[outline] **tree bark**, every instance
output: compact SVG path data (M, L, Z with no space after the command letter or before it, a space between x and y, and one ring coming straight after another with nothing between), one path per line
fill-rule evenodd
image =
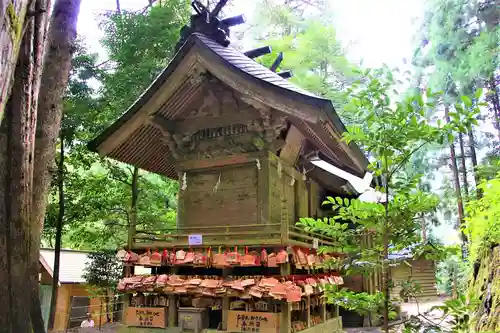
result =
M462 133L459 133L459 144L461 157L460 155L461 169L461 170L463 181L463 187L465 199L465 201L467 201L469 196L468 183L467 171L466 164L465 148L464 144L463 135Z
M476 189L476 197L477 199L481 199L483 194L481 189L477 187L479 185L481 181L477 172L478 160L477 162L476 148L474 135L472 130L469 130L468 135L471 160L473 168L473 172Z
M38 114L35 147L35 162L33 174L34 189L32 194L33 206L32 219L33 229L30 268L38 271L38 260L40 245L40 239L44 221L47 202L48 193L52 177L51 171L54 167L56 143L59 134L62 115L62 99L68 83L72 57L76 35L76 27L80 4L80 0L57 0L54 6L47 41L47 47L44 61L42 82L39 95ZM35 312L39 309L39 305L32 308L33 317L38 317ZM34 294L33 304L39 303L39 296ZM57 283L52 295L54 299L54 293L57 288ZM32 285L33 290L39 286ZM59 280L54 277L55 282ZM57 262L59 259L56 253ZM56 238L56 248L58 242ZM52 310L50 316L52 319Z
M37 81L40 75L36 70L34 54L37 47L34 18L24 19L25 14L16 10L11 14L17 22L19 30L14 37L20 39L20 45L16 63L15 57L8 58L16 65L12 88L10 95L3 90L6 84L10 86L11 75L8 68L2 68L2 85L1 98L8 97L8 103L1 102L0 113L5 109L5 115L0 125L0 254L0 299L2 300L0 320L0 332L6 332L27 333L32 331L30 317L31 300L30 293L25 290L30 281L30 272L28 267L30 248L31 230L30 226L33 152L36 117L36 93ZM34 12L35 6L35 1L31 1L28 8L24 1L18 1L16 6L20 5L24 6L24 11ZM10 1L7 7L14 10L14 5ZM12 17L2 22L11 22ZM9 57L13 53L6 53ZM18 41L10 45L16 45Z
M385 212L383 228L383 249L382 272L382 283L384 300L383 307L383 328L384 332L389 333L389 307L390 299L389 276L388 258L389 252L389 234L390 230L389 221L389 185L390 181L389 176L389 172L386 170L384 189L385 193L385 201L384 206ZM385 165L387 165L387 158L385 161Z
M64 196L64 138L61 134L60 141L60 157L58 165L58 185L59 207L56 229L53 273L52 288L48 326L50 331L54 329L54 324L57 300L57 295L59 278L60 264L60 253L61 247L62 231L64 220L64 211L65 207Z
M128 238L128 248L131 249L134 241L133 237L134 237L136 232L137 216L137 204L139 192L138 180L139 178L139 168L134 167L132 175L131 188L131 200L129 225Z
M459 219L458 224L458 229L462 226L464 222L464 208L461 190L460 181L457 163L456 158L455 146L453 142L450 142L450 146L451 168L453 175L455 189L455 193L457 200L457 211ZM445 117L447 122L450 122L449 110L449 106L445 104ZM467 243L467 237L461 230L460 232L461 238L463 243ZM462 256L465 257L466 253L464 248L464 244L463 245L462 252Z
M111 315L113 314L112 309L110 312L109 295L108 288L105 288L105 303L106 319L106 323L110 323L112 320Z
M31 224L30 267L31 307L30 311L33 333L45 333L45 324L43 320L43 316L41 311L39 281L38 282L39 259L40 235L37 231L36 226L36 221L31 220ZM51 0L36 0L35 7L35 43L36 47L34 56L35 58L36 73L42 73L43 61L43 57L45 46L46 33L49 14L48 14L51 4ZM33 95L38 97L33 105L34 108L38 109L38 99L41 80L38 80ZM34 173L35 165L32 165Z
M2 53L0 60L0 90L0 125L3 118L7 100L8 100L14 80L14 76L21 43L23 40L23 29L26 25L27 14L28 8L32 0L21 0L17 1L11 0L0 0L0 49Z
M491 105L494 118L495 120L499 139L500 137L500 99L498 95L497 87L495 77L494 73L488 81L489 89L490 89L489 98L488 98Z
M4 112L5 100L10 100L5 118L0 128L0 252L7 254L0 260L0 297L4 302L5 309L0 317L0 332L40 332L44 331L39 302L38 287L38 260L40 233L41 227L34 222L33 215L40 216L33 212L33 185L37 191L39 186L33 184L33 173L37 172L33 164L36 159L34 155L36 113L38 101L45 36L47 12L50 5L48 0L24 0L16 1L0 0L0 45L5 55L0 63L2 75L0 79L0 118ZM54 72L63 65L59 60L53 63L48 75L54 77ZM54 11L56 17L61 16L61 11L57 5ZM65 87L58 91L48 91L53 95L64 92ZM12 64L16 63L18 57L16 71L12 76ZM63 26L60 31L72 31ZM40 196L45 200L46 193Z
M421 222L420 221L421 229L421 233L422 241L424 244L427 243L428 236L427 235L427 226L425 216L422 212L422 214L420 214Z
M43 223L45 215L47 200L47 195L52 178L51 172L54 168L56 144L59 134L62 115L62 99L68 83L72 57L76 35L77 18L81 0L56 0L49 30L40 95L35 148L35 160L33 202L33 212L34 220L40 232L43 228Z

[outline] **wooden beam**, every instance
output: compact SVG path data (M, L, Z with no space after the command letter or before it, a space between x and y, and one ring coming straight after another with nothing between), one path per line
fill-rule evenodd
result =
M225 225L203 226L185 226L173 228L160 229L156 231L162 232L160 231L169 232L186 232L190 230L197 231L201 230L214 229L234 230L237 229L247 229L251 228L252 229L259 228L262 226L258 224L246 224L242 225L230 225L232 226ZM280 223L274 223L266 226L273 226L279 229ZM148 233L151 231L143 230L136 231L139 233L143 232L144 233Z
M324 188L331 191L336 193L339 195L345 195L350 194L345 192L343 188L348 182L336 176L329 173L328 172L317 167L316 167L307 174Z
M327 131L330 135L339 145L342 150L351 160L357 168L359 173L365 173L366 167L366 162L362 158L365 156L356 156L351 145L342 140L342 133L338 133L330 121L325 121L324 124Z
M254 236L263 235L267 235L277 233L279 233L283 230L273 229L263 229L265 230L245 231L238 231L232 232L234 231L222 232L209 232L201 233L203 236L208 237L212 236L224 238L225 237L229 237L250 235ZM179 233L175 234L169 234L163 235L164 239L172 238L170 239L189 237L190 233ZM149 237L135 236L134 239L151 240Z
M291 165L282 160L272 152L268 151L267 153L270 164L270 166L276 166L277 168L278 163L281 162L282 172L287 175L296 179L300 179L302 178L302 174L298 171Z
M261 245L276 246L282 246L281 238L271 239L249 239L247 240L237 239L229 239L223 243L227 246L254 246L257 244ZM140 243L136 242L134 246L133 250L144 250L150 248L161 248L178 247L182 247L186 248L189 247L187 238L185 241L177 241L173 242L163 241L156 241ZM206 243L204 239L204 246L210 246L215 247L221 245L220 240L214 241L207 241Z
M209 117L211 116L200 117L191 119L173 120L169 120L162 116L157 114L150 116L150 120L153 125L157 125L161 129L165 129L171 133L182 133L189 132L193 133L199 130L214 127L222 127L240 123L245 124L252 121L259 120L260 116L258 112L254 110L250 110L249 112L245 112L238 110L232 110L234 112L221 115L216 117L215 116Z
M304 135L292 124L289 129L286 137L285 144L280 153L279 157L290 166L294 166L297 162L300 153L305 140Z
M176 169L181 172L201 170L204 169L215 168L232 165L239 165L251 163L256 163L251 158L249 154L240 154L236 155L218 157L214 157L209 159L191 160L178 163Z

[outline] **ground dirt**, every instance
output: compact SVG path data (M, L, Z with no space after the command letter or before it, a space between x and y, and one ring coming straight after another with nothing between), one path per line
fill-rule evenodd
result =
M443 303L443 299L436 299L438 300L419 303L406 303L402 305L402 312L406 312L407 316L416 315L420 313L427 313L426 317L435 322L439 322L442 314L440 311L429 312L432 307L442 305ZM345 333L379 333L384 332L379 328L344 328ZM399 332L396 329L395 332ZM442 323L445 325L447 323Z

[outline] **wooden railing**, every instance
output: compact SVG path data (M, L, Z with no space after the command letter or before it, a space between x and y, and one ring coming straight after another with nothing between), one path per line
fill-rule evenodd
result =
M189 247L189 237L195 235L201 235L203 246L210 246L214 247L221 246L277 246L292 245L312 248L315 243L322 245L335 245L334 240L330 238L316 233L306 232L302 229L295 226L289 226L278 223L272 224L257 224L222 226L209 226L181 227L159 230L144 230L138 231L134 237L134 248L138 249L153 248L176 247Z

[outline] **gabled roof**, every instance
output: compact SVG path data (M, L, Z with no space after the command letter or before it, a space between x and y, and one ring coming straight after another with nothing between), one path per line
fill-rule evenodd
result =
M129 109L114 123L89 144L89 149L123 162L135 165L143 169L165 175L171 178L177 178L177 172L169 160L170 152L161 142L161 132L147 123L148 113L154 108L167 119L171 119L178 111L180 100L186 104L199 88L189 81L188 75L195 67L200 65L227 85L242 94L247 95L258 102L288 114L298 128L321 150L335 162L339 162L339 167L348 168L355 174L363 176L368 162L358 146L353 143L347 144L339 140L346 129L336 113L330 100L319 97L300 88L231 47L224 47L199 32L191 35L167 67ZM175 74L182 71L184 77ZM174 81L174 75L177 83L170 83ZM142 140L142 145L137 144ZM169 85L165 85L169 79Z
M74 250L61 250L60 255L59 281L61 284L68 283L85 283L85 279L83 277L83 273L87 262L89 261L88 256L89 252L78 251ZM40 249L40 261L51 277L53 277L53 271L55 252L53 249Z

